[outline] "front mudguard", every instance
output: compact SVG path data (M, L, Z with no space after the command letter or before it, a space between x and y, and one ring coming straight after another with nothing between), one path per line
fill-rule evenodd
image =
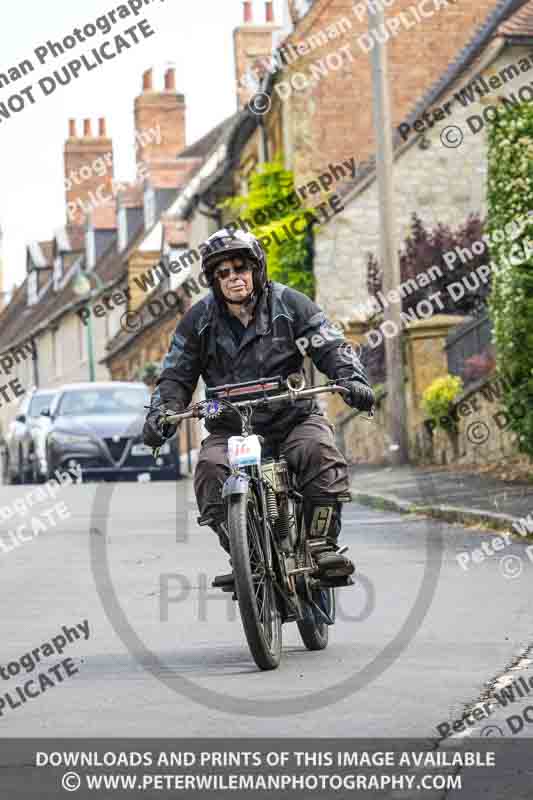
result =
M222 491L222 496L223 500L232 495L247 494L250 480L250 477L244 473L239 473L237 474L231 474L224 483Z

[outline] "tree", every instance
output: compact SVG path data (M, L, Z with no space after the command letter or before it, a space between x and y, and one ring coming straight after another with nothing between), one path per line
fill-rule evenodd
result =
M252 221L252 232L259 238L269 236L270 242L267 253L269 278L295 288L314 299L315 285L313 270L313 236L305 214L313 210L299 205L300 201L295 193L294 172L284 169L281 154L272 161L260 165L250 178L249 194L232 198L224 202L222 206L231 210L235 215L244 217ZM302 230L302 234L292 234L291 230Z
M402 312L416 309L417 304L436 292L442 292L440 298L443 304L441 313L478 316L486 312L491 280L482 284L475 292L467 291L461 299L456 301L450 293L446 291L446 286L453 282L460 282L482 265L489 265L490 259L486 243L482 240L483 232L483 224L479 215L471 214L463 225L455 230L441 223L432 229L427 229L415 212L412 216L411 230L399 252L401 278L402 284L410 279L422 283L419 277L431 267L437 267L441 275L402 298ZM379 263L374 254L369 253L367 257L367 284L369 293L376 298L378 291L382 291L382 274ZM449 257L450 266L445 262L445 255L455 252L455 260ZM478 244L476 254L472 248L473 244Z

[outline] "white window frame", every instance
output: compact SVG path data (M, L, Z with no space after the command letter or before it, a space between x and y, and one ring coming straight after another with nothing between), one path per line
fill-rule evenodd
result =
M118 245L120 253L127 248L128 242L127 215L127 210L125 206L123 206L119 209L118 216Z
M156 194L155 189L151 186L147 186L144 195L144 206L145 228L146 231L153 227L156 221Z
M27 281L28 301L28 305L34 305L38 300L38 278L36 269L34 269L29 273Z
M63 260L62 256L59 252L54 260L53 271L53 285L54 291L58 291L60 287L60 284L63 277Z
M86 253L87 271L91 271L95 267L96 263L96 251L95 232L93 228L89 228L86 233Z
M169 289L172 291L176 290L190 275L191 268L186 263L178 273L170 272L169 283ZM188 247L180 246L181 247L169 248L168 253L168 263L174 261L179 262L181 256L188 251Z

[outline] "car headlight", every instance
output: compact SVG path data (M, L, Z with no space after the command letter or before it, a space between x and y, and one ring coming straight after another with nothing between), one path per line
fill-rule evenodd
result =
M94 444L93 440L88 436L84 435L78 435L60 432L52 432L49 437L49 442L59 446L73 446L90 445Z

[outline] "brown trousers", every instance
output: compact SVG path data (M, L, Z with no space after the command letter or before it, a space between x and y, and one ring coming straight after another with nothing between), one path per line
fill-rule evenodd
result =
M297 488L309 502L312 498L326 496L332 500L349 489L348 471L345 459L335 444L332 425L320 414L312 414L294 427L280 447L280 452L285 458L289 466L296 476ZM222 501L221 492L223 484L230 472L227 456L227 436L222 434L212 434L203 440L194 476L194 487L199 509L202 516L220 513Z

